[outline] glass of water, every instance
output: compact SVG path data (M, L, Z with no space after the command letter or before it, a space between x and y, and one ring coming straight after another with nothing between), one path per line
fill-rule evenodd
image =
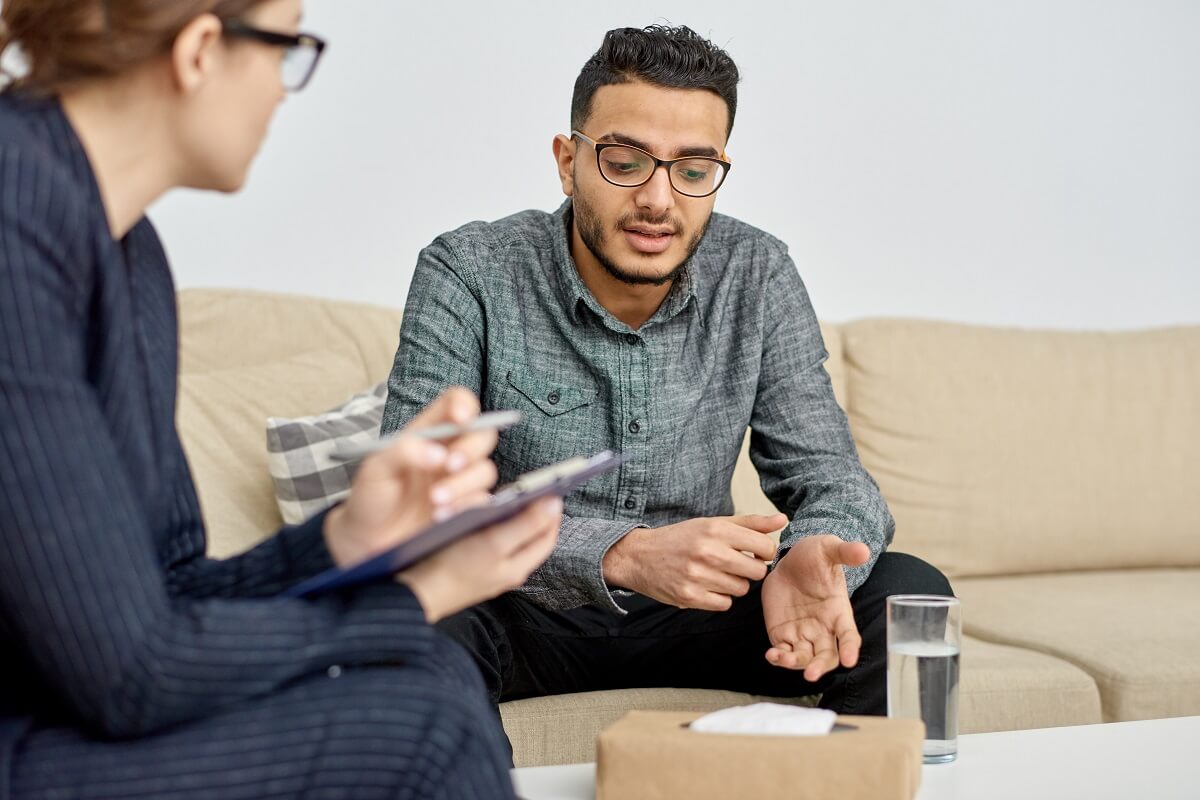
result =
M957 755L959 660L961 644L961 614L959 602L955 597L928 595L895 595L887 598L887 649L888 713L890 717L920 719L926 727L923 755L925 763L943 763L953 761Z

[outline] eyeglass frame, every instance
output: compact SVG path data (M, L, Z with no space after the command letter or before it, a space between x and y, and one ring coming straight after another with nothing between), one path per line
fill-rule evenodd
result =
M307 48L315 50L313 61L302 81L294 88L284 87L286 91L294 93L306 88L316 71L327 45L326 41L314 35L305 33L289 34L262 29L248 24L238 19L222 19L223 33L232 37L246 39L269 45L292 50L299 48Z
M660 167L668 167L668 183L674 191L686 197L699 199L713 195L722 187L733 165L728 160L709 156L686 156L674 159L660 159L653 154L641 148L617 142L598 142L577 130L571 130L571 136L580 138L592 146L596 154L597 169L604 180L612 185L622 188L637 188L649 182ZM644 181L634 184L620 184L609 178L605 173L600 160L601 151L611 147L622 147L644 153L656 164ZM689 194L680 190L670 178L670 168L676 163L698 159L713 162L722 166L724 171L721 181L713 190L701 195Z

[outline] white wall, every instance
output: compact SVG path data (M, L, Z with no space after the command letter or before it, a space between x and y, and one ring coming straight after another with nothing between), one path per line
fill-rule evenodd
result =
M729 149L736 165L716 207L768 230L788 242L822 317L835 321L870 315L901 315L1042 327L1123 328L1200 321L1200 3L1190 0L879 0L772 3L689 0L577 2L410 2L403 0L309 0L307 26L333 43L312 87L283 106L247 190L235 198L174 193L153 209L182 286L233 286L277 289L394 305L403 305L416 253L437 234L473 219L494 219L531 206L551 210L562 200L549 150L553 134L567 130L571 85L609 27L663 21L689 25L726 47L742 68L741 107Z

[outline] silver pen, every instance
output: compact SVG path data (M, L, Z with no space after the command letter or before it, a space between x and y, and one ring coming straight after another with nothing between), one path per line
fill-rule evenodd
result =
M400 431L392 435L361 443L340 443L330 456L335 461L356 461L388 447L398 438L412 438L424 440L450 440L469 433L487 430L504 430L517 424L523 419L520 411L505 410L484 413L465 424L446 423L424 428Z

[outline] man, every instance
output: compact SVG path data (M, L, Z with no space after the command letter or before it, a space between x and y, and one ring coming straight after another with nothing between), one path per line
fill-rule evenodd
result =
M570 132L552 143L566 203L553 215L529 210L492 224L474 223L439 238L422 252L411 286L383 424L385 434L398 429L445 386L458 383L477 390L486 409L520 409L527 420L502 436L496 455L502 481L567 457L614 448L630 458L620 471L595 480L567 500L558 548L522 589L448 620L444 627L475 655L494 700L637 685L718 688L781 696L822 693L821 705L846 713L886 713L884 601L890 593L950 593L945 577L918 559L884 552L895 526L873 479L864 471L823 365L827 355L808 296L782 242L713 210L716 194L731 167L724 150L736 112L737 69L728 55L687 28L657 27L612 30L576 80ZM787 515L731 517L730 480L747 426L752 429L751 454L768 497ZM769 533L784 528L778 553ZM782 163L780 195L791 177Z

